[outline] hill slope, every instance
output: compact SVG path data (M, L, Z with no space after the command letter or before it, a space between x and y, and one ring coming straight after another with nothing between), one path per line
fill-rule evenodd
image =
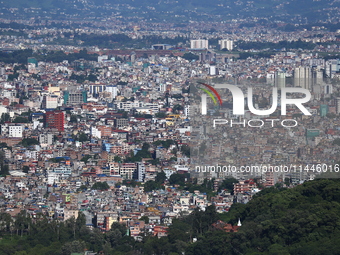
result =
M226 216L225 221L230 221L236 225L238 218L242 219L243 224L239 231L230 235L225 236L229 250L218 252L220 254L314 254L339 254L340 246L339 242L340 238L340 182L338 179L328 180L320 180L309 182L292 189L281 190L274 188L266 189L260 193L247 204L235 204ZM215 246L210 239L214 236L219 239L217 231L213 231L211 235L206 234L201 240L193 245L186 254L212 254L210 247Z
M321 1L309 0L291 0L283 2L278 0L257 0L253 1L241 0L213 0L209 1L197 0L180 0L176 1L172 0L90 0L86 1L54 0L41 1L35 0L15 0L0 2L0 7L25 8L41 8L48 13L53 13L80 14L85 18L88 16L96 16L104 17L113 13L118 13L125 16L144 18L153 21L160 21L186 22L189 20L200 20L221 21L232 18L247 18L251 17L266 18L273 20L277 20L303 22L329 21L331 19L338 19L338 10L340 3L336 0L325 0ZM43 15L44 13L37 10L33 13L27 10L23 12L32 16Z

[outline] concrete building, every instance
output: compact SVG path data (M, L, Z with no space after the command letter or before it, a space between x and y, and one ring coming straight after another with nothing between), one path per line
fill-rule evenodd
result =
M51 145L53 142L53 134L39 134L39 140L40 144L44 144Z
M209 45L208 40L203 39L199 39L197 40L190 40L190 48L193 49L208 49L209 47Z
M90 133L92 137L99 138L100 140L101 136L101 131L97 128L94 126L92 126L91 129Z
M123 163L120 167L120 171L119 169L120 175L124 178L122 179L127 179L129 180L133 178L133 174L137 169L137 167L135 163Z
M107 85L105 91L109 92L110 94L111 92L111 98L113 99L117 97L118 93L118 91L117 86L109 85L108 87Z
M294 87L302 87L300 88L310 89L312 85L312 72L310 67L306 67L300 66L302 67L295 68L294 71Z
M223 40L219 40L218 43L220 47L221 51L223 49L226 49L230 51L233 50L233 42L232 40L224 39Z
M70 105L86 103L87 101L87 92L85 91L80 91L74 92L64 91L64 104L66 105Z
M23 134L23 126L21 125L9 125L8 128L8 136L10 137L14 137L21 138Z
M58 130L59 131L64 131L64 113L61 111L49 111L45 113L44 123L46 128L54 128Z
M275 72L274 79L274 83L275 87L279 88L277 89L285 88L286 86L286 74L283 72Z
M143 162L138 162L137 164L137 168L134 175L134 179L139 181L140 182L144 182L145 176L145 166Z
M58 107L58 96L54 95L46 95L43 97L42 104L42 108L45 109L54 109Z

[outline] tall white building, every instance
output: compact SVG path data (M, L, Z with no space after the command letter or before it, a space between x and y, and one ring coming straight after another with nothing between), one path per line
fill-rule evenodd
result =
M203 39L200 39L196 40L191 40L190 43L191 47L189 48L194 49L208 49L209 45L208 40Z
M97 94L102 92L105 91L106 87L106 85L100 84L92 84L90 85L89 86L89 93L93 95L97 95Z
M90 132L93 137L98 138L100 139L101 137L101 131L96 128L97 127L92 126L91 129L91 131Z
M330 59L332 60L328 60L325 65L325 72L326 74L329 78L333 78L336 73L340 70L340 60L338 59Z
M274 81L275 88L276 87L280 89L281 88L285 88L286 86L286 74L283 72L275 72Z
M111 98L116 98L118 94L118 91L117 86L112 85L108 85L107 87L106 85L106 91L111 93Z
M210 66L209 73L209 74L213 76L217 74L217 71L216 66Z
M108 55L100 55L102 56L98 56L98 62L105 62L103 61L108 60Z
M143 162L137 162L137 169L135 179L136 179L140 182L143 182L145 178L145 166Z
M159 91L161 92L165 92L167 87L167 85L166 84L162 84L162 82L159 86Z
M193 115L192 110L190 107L190 105L186 105L184 108L184 113L186 117L192 116Z
M300 66L302 67L295 68L294 71L294 87L299 87L307 89L311 89L312 83L312 71L310 67L306 67Z
M44 95L42 102L42 108L47 109L54 109L58 107L58 96L56 95Z
M47 134L39 134L39 140L40 144L44 144L51 145L53 142L53 134L49 133Z
M218 43L220 47L221 50L225 48L230 51L233 50L233 42L232 40L222 39L224 40L219 40Z

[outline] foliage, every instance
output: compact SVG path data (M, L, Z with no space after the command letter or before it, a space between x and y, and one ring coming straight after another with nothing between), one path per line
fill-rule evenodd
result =
M29 121L27 117L22 116L19 116L15 117L15 119L11 122L16 123L28 123Z
M3 176L9 175L9 166L6 164L1 163L0 165L1 169L0 171L0 175Z
M162 187L161 184L156 182L152 180L147 181L144 185L144 191L146 192L150 192L154 190L164 189L163 185Z
M115 157L114 155L114 162L121 162L121 157L120 157L116 155Z
M17 50L9 53L5 52L0 52L0 58L2 62L9 63L14 63L27 64L27 58L31 57L35 57L39 61L51 62L58 63L67 60L70 62L80 59L95 61L97 60L97 54L87 54L87 51L82 50L78 53L74 53L66 54L62 51L57 51L39 52L33 53L33 50L29 49L24 50ZM19 74L16 71L15 74Z
M219 191L224 190L222 189L226 189L232 194L234 194L233 189L234 191L234 184L239 182L238 181L238 180L232 177L230 177L225 179L224 179L220 185L219 186Z
M5 124L3 123L10 121L10 115L7 113L2 113L1 118L1 124Z
M83 157L82 158L80 161L84 162L86 165L88 161L91 157L92 159L92 156L87 154Z
M178 104L177 104L175 105L174 105L172 109L174 113L178 113L184 109L183 106L182 106Z
M147 143L143 143L141 150L139 150L135 156L131 150L130 156L126 157L125 162L137 162L142 161L142 158L152 158L152 156L149 150L150 145Z
M80 191L86 191L88 187L86 186L88 185L82 185L77 189Z
M124 185L130 187L135 187L140 185L140 183L134 180L123 180L122 185Z
M162 184L163 184L166 179L166 173L165 175L164 171L162 171L158 173L157 174L155 178L155 182Z
M93 74L86 75L88 76L82 74L78 75L74 73L72 73L70 77L70 80L76 80L78 84L79 83L83 83L87 80L91 82L95 82L97 80L97 76Z
M24 173L28 173L29 169L29 166L23 166L23 168L22 169Z
M144 221L147 225L149 222L149 217L144 215L145 216L143 216L138 220Z
M178 184L176 185L184 186L186 182L186 178L187 179L191 176L188 174L179 174L175 173L171 175L169 179L169 183L172 185Z
M76 136L76 140L80 142L82 142L89 141L89 137L83 132L82 132L78 133L78 135Z
M155 117L160 118L165 118L166 117L166 113L164 112L157 112L155 115Z
M173 140L169 139L166 140L158 140L154 142L153 141L153 145L157 146L161 146L167 149L172 145L177 143Z
M108 182L97 182L90 188L93 190L108 190L110 188L108 184L106 183Z
M199 58L199 56L194 54L190 52L189 53L185 53L182 57L187 60L190 61L194 60L198 60Z
M38 145L40 144L39 141L34 138L24 138L20 143L22 146L27 147L33 145Z
M70 117L70 121L69 122L73 123L77 123L78 122L77 115L71 115Z
M181 147L181 151L186 157L190 157L190 147L187 145L182 145Z
M56 158L50 158L49 160L50 162L57 163L61 162L65 160L63 157L60 157Z

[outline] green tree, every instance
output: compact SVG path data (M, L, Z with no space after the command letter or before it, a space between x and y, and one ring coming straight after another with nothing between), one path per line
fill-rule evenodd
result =
M17 116L13 121L13 123L28 123L29 121L27 117L21 116Z
M20 143L22 146L27 147L33 145L38 145L40 144L39 141L34 138L24 138Z
M186 53L181 57L189 61L196 60L200 59L199 58L199 56L194 54L190 52L188 53Z
M77 123L78 122L77 115L71 115L70 120L69 122L73 123Z
M0 214L0 228L2 233L10 233L11 229L11 224L12 226L13 222L11 215L7 213L3 212L1 213Z
M93 185L91 189L94 190L107 190L111 187L106 183L108 182L97 182L94 184Z
M83 157L82 158L80 161L84 162L86 165L88 161L91 157L92 159L92 156L87 154Z
M4 124L6 122L10 121L10 115L7 113L2 113L1 118L1 123Z
M172 185L176 185L175 184L179 185L183 187L185 184L186 180L190 178L190 175L188 174L179 174L175 173L171 175L169 179L169 183Z
M166 173L165 175L164 171L162 171L158 173L157 174L155 178L155 182L161 184L163 184L166 179Z
M165 112L159 112L155 114L155 117L160 118L165 118L167 116Z
M84 252L84 251L86 247L86 243L83 241L74 240L74 241L66 243L62 246L61 250L61 254L64 255L71 255L73 253L80 253Z
M172 111L175 113L180 113L178 112L183 111L184 108L182 108L184 107L178 104L177 104L173 106Z
M117 154L115 157L114 155L114 162L121 162L122 161L121 156L120 158Z
M138 220L144 221L147 225L149 222L149 217L144 215L145 216L143 216Z
M219 186L219 191L226 189L227 190L232 194L234 194L234 184L239 182L238 181L238 180L232 177L227 177L229 178L224 179L220 185Z
M29 169L29 167L27 166L23 166L23 169L22 169L24 173L28 173Z
M82 132L78 134L77 140L80 142L90 141L89 140L89 139L87 135L84 133Z
M83 212L78 212L78 216L76 220L76 231L78 234L83 226L86 226L86 218Z
M157 190L162 189L162 186L158 183L152 180L147 181L144 185L144 191L146 192L150 192L154 190Z
M181 149L181 151L185 156L190 157L190 147L187 145L182 145L180 151Z

